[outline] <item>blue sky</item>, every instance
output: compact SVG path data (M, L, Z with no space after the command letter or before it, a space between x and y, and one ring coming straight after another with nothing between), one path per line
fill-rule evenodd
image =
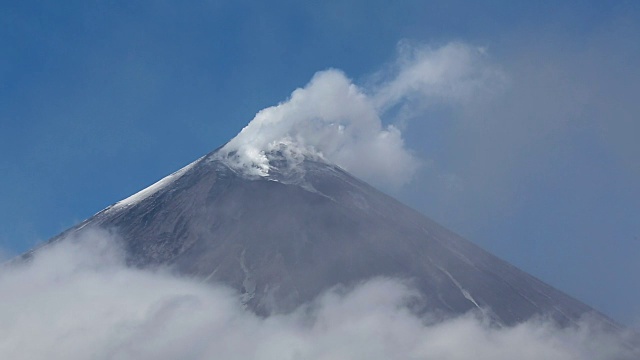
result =
M322 2L274 1L129 2L124 1L2 2L0 14L0 161L0 247L10 254L21 252L131 194L228 141L262 109L286 100L294 89L304 86L318 70L340 68L356 83L364 83L396 58L399 41L436 47L455 41L484 48L487 62L507 76L505 89L469 106L431 106L416 117L399 123L407 147L424 163L409 185L386 191L490 251L624 323L640 325L640 187L639 103L640 83L640 6L633 2L533 2L489 1L481 5L471 1L326 1Z

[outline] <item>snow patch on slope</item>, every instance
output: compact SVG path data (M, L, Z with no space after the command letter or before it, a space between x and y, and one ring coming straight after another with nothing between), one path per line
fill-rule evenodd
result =
M146 188L116 203L105 209L105 211L112 211L132 206L137 204L173 183L184 175L188 171L194 167L202 158L200 158L175 172L163 178L157 182Z
M475 300L472 296L469 291L462 287L462 286L448 271L443 268L438 266L438 269L445 274L460 291L464 298L471 302L475 307L484 312L484 310Z

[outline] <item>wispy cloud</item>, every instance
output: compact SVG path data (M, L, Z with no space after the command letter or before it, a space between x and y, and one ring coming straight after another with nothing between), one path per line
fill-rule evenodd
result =
M225 155L232 165L254 175L265 176L269 170L268 153L286 148L290 158L294 158L294 154L324 158L377 185L397 187L410 181L421 162L405 145L401 131L394 123L400 120L386 114L391 107L404 107L404 117L409 108L414 115L430 104L467 101L503 82L503 75L484 61L483 50L460 43L454 43L435 49L403 43L399 46L399 57L388 69L375 75L368 85L357 85L342 72L334 69L318 72L306 87L295 90L289 99L278 105L264 109L232 140L224 147Z
M390 279L374 279L348 291L330 291L293 312L262 318L243 308L238 294L225 286L207 284L173 275L167 270L146 271L126 266L117 239L107 232L94 230L41 249L31 262L3 269L0 276L0 357L10 359L211 359L464 359L631 359L639 355L624 348L619 339L601 332L585 323L578 327L562 329L543 321L530 321L511 328L495 327L472 314L437 322L429 321L427 317L414 314L408 305L417 294L403 282Z
M438 48L403 41L398 44L398 58L386 69L376 74L377 84L373 85L373 93L372 97L376 107L383 110L411 100L426 105L437 103L465 103L480 97L486 97L491 93L502 91L507 82L507 76L498 66L490 62L485 48L472 46L468 44L457 42L450 43Z

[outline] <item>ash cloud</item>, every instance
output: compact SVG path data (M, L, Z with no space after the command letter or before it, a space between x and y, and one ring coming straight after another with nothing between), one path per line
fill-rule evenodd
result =
M225 159L234 167L254 176L267 176L269 172L269 154L275 151L282 151L294 162L306 157L325 159L372 183L385 187L398 187L410 181L422 163L405 144L401 130L402 119L415 116L433 104L448 104L469 101L482 94L491 93L490 89L499 88L506 77L486 61L483 49L460 43L452 43L436 49L404 42L399 45L398 58L390 66L374 75L363 85L357 85L341 70L331 69L316 73L307 85L294 91L289 99L277 105L261 110L247 126L223 148L220 156Z
M436 322L413 313L408 305L417 295L406 283L391 279L373 279L348 291L328 291L312 302L290 313L260 317L243 308L238 294L227 287L176 276L168 269L150 271L127 267L116 237L104 231L92 230L41 249L30 262L17 264L1 269L0 279L0 357L7 359L284 359L396 359L632 359L640 355L627 349L620 339L597 330L586 322L578 326L562 329L542 320L534 320L509 328L496 327L473 314Z

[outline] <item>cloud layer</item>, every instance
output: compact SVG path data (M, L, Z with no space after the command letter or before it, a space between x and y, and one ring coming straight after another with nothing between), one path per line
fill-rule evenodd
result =
M617 339L594 330L585 323L580 327L561 329L542 321L531 321L512 328L492 327L482 319L469 315L440 322L432 322L411 312L407 304L417 294L404 283L390 279L374 279L348 291L330 291L292 313L259 317L242 307L238 294L224 286L207 284L173 275L167 270L148 271L126 267L116 238L103 231L90 231L79 237L71 238L39 251L32 262L2 269L0 282L0 358L11 359L308 359L556 359L630 359L638 355L628 352Z
M254 176L267 176L269 172L269 154L275 151L284 151L293 162L298 161L304 156L326 159L373 183L384 186L396 187L409 182L421 163L405 145L400 129L392 124L383 124L398 121L397 115L392 117L389 110L401 108L402 116L422 110L432 104L467 101L503 82L503 75L483 61L483 50L459 43L454 43L435 49L403 43L399 47L399 58L384 71L378 72L366 86L358 86L342 72L334 69L318 72L305 87L295 90L288 100L278 105L261 110L247 126L223 148L221 155L234 167Z

